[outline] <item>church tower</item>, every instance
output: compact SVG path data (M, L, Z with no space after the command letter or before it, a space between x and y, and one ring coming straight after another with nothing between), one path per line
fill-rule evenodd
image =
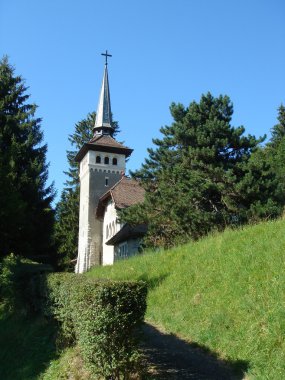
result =
M79 164L80 190L79 230L78 255L75 271L77 273L82 273L88 270L92 266L102 264L102 220L96 217L96 211L98 204L99 198L120 180L125 170L125 165L126 159L133 151L116 141L113 137L114 130L112 120L108 73L108 66L107 58L111 56L107 52L102 54L106 57L102 85L99 98L93 137L90 141L85 143L77 154L75 159Z

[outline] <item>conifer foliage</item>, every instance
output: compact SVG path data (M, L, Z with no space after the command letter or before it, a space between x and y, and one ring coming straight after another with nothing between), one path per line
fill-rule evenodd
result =
M264 155L265 154L272 167L273 167L277 177L279 189L280 199L280 203L285 197L285 107L281 104L278 110L278 117L277 115L278 123L271 129L271 138L265 149Z
M76 155L84 143L88 142L93 137L93 128L95 123L96 113L93 112L88 114L86 118L75 124L75 130L73 134L69 135L69 141L73 149L67 151L67 159L69 167L68 171L66 172L67 178L60 200L56 207L56 222L55 235L59 258L59 263L62 269L69 270L75 269L71 261L75 259L77 255L78 241L79 211L79 172L78 163L74 161Z
M278 118L278 123L273 127L271 131L272 133L271 139L269 145L269 146L276 147L284 140L285 136L285 107L282 103L278 109L278 115L277 120Z
M162 138L153 140L156 147L148 150L149 155L141 169L131 174L139 180L146 191L145 203L130 208L122 212L121 218L130 223L147 223L149 227L147 239L148 244L154 246L169 246L192 239L196 239L214 229L220 230L229 225L235 225L265 217L272 217L278 215L281 209L277 197L276 190L277 184L275 174L263 155L259 153L259 145L265 138L258 139L250 135L244 136L245 128L241 126L236 128L231 125L233 106L228 96L214 97L209 93L201 97L200 103L193 102L186 108L180 104L172 104L170 110L174 120L171 126L161 127Z
M54 195L53 187L46 185L48 177L48 167L46 160L47 144L42 144L43 134L41 130L41 120L35 116L37 106L28 102L29 97L23 78L14 74L14 69L9 63L6 56L0 62L0 255L6 255L11 252L27 257L40 257L52 255L52 232L54 220L54 215L51 205Z

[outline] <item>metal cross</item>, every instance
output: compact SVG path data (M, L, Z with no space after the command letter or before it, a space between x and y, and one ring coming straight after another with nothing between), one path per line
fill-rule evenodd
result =
M101 53L101 55L105 56L105 65L109 64L108 63L107 61L108 57L112 57L112 55L108 54L108 53L107 49L105 53Z

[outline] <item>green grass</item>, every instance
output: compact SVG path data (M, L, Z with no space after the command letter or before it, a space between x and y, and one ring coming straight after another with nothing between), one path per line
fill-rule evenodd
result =
M0 379L7 380L32 380L39 379L41 375L49 365L50 361L56 358L55 341L55 325L38 318L28 318L23 315L13 315L4 311L3 307L0 308Z
M247 376L251 379L263 380L268 379L285 380L285 220L260 224L235 231L228 231L168 251L152 252L124 261L118 262L113 266L95 268L86 275L101 278L126 279L139 279L147 281L149 285L147 319L167 331L205 347L231 362L248 362ZM11 380L61 380L73 378L75 380L91 379L89 375L82 367L82 363L76 348L70 348L57 355L55 345L55 327L41 318L28 318L23 315L11 315L0 308L0 379Z
M77 380L90 380L94 378L85 369L77 347L71 347L62 351L56 350L56 334L57 330L55 324L38 317L31 318L24 315L18 315L7 313L0 304L0 380L66 380L70 379Z
M229 230L215 236L210 236L198 242L185 245L168 251L152 252L124 261L118 262L114 266L95 268L86 275L100 278L125 279L142 279L149 283L148 305L146 318L151 322L174 334L203 346L231 361L246 361L249 366L247 374L250 379L285 379L285 221L281 220L247 227L236 231Z
M88 371L84 369L84 367L79 351L77 347L71 347L64 350L58 358L52 361L49 366L44 373L40 376L40 380L95 380Z

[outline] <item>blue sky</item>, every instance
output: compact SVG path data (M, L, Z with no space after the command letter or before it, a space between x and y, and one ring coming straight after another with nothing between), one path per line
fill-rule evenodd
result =
M187 106L193 100L199 101L201 94L210 91L213 95L228 94L234 104L233 126L244 125L247 133L258 135L270 134L270 130L276 122L277 108L281 103L285 104L285 0L104 0L51 0L47 1L29 0L0 0L0 55L7 54L17 73L25 78L33 101L39 106L36 116L43 117L42 126L48 147L48 160L50 164L50 181L54 181L59 197L65 178L63 171L67 169L66 152L69 148L68 135L74 132L74 124L96 109L103 72L104 59L100 54L107 49L113 56L109 61L109 75L113 118L119 122L122 133L117 138L135 150L127 166L132 170L140 167L154 138L159 136L159 128L172 122L169 110L171 102L180 102Z

